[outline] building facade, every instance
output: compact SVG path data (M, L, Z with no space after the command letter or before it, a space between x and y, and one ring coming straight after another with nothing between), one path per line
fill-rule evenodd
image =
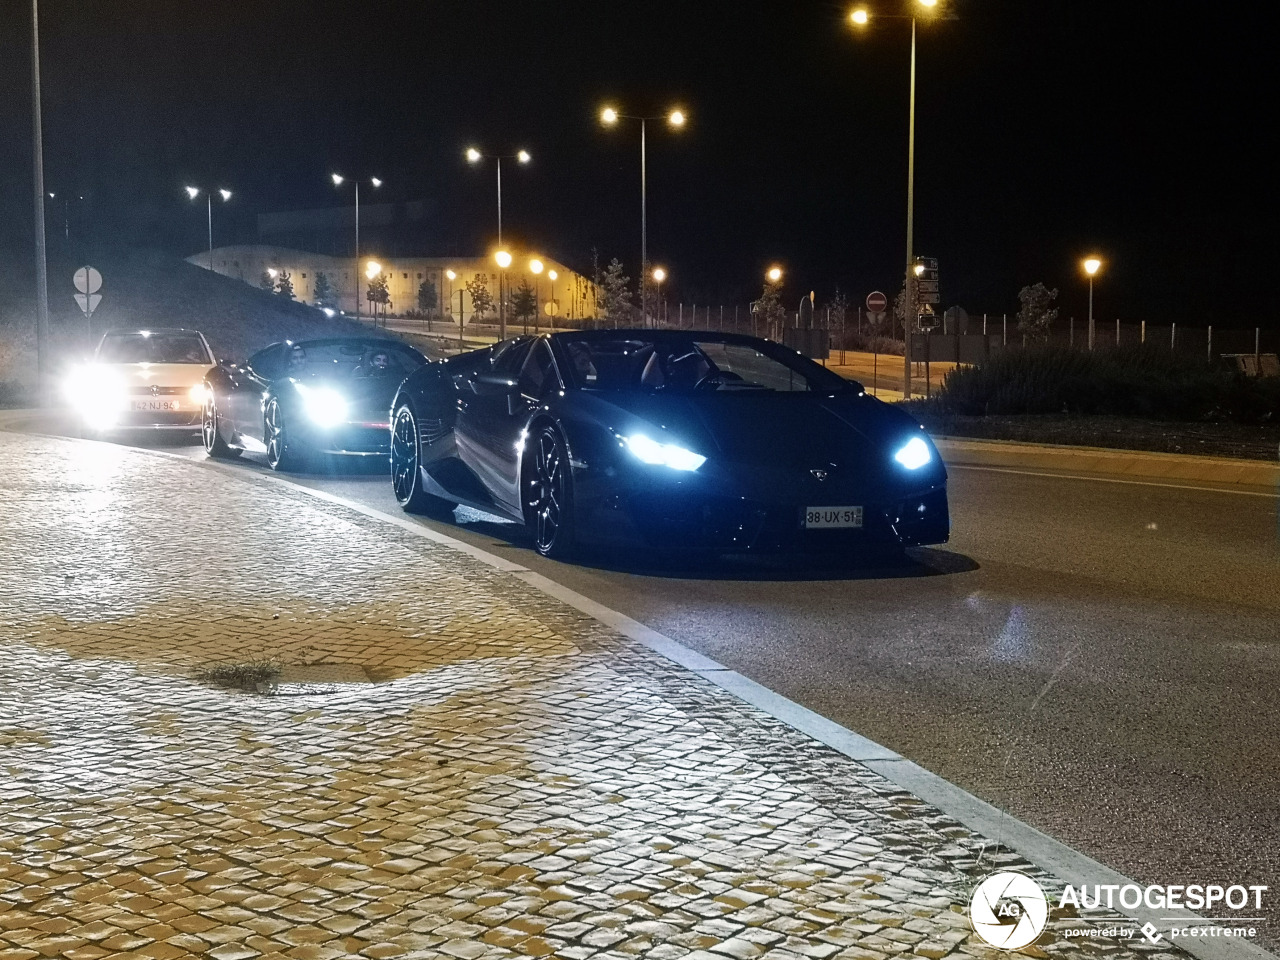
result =
M497 315L500 297L506 300L508 321L512 316L510 297L526 282L534 292L539 315L545 323L548 317L575 319L596 316L599 291L591 280L559 262L534 254L513 253L511 266L504 271L492 257L423 258L383 257L371 252L360 258L358 273L356 260L261 244L215 248L212 255L214 272L259 287L288 275L296 300L315 305L316 278L323 274L334 294L338 308L348 313L356 313L358 295L360 315L371 316L375 305L368 300L370 283L380 276L386 279L389 303L378 311L397 316L420 310L419 293L424 281L435 291L428 313L471 323L477 312L466 284L481 280L493 301L485 316L492 321ZM187 258L190 263L208 269L210 258L208 251ZM541 272L534 272L535 261L541 264Z

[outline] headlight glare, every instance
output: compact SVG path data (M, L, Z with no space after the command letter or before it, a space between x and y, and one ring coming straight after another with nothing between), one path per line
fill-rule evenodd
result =
M72 370L63 384L63 394L68 403L76 410L96 423L106 424L114 421L117 414L125 408L127 400L126 390L122 379L111 371L91 364Z
M309 419L320 427L333 427L345 422L348 416L348 405L346 399L334 389L325 387L313 388L297 382L296 387L303 401L304 409Z
M643 434L635 434L621 438L623 443L631 453L644 463L655 465L662 465L675 470L684 471L696 471L705 462L706 458L677 445L660 443Z
M894 456L895 461L909 470L915 470L929 463L932 457L928 444L920 437L914 437L898 450Z
M189 392L190 399L197 404L203 406L209 397L209 391L204 383L193 385Z

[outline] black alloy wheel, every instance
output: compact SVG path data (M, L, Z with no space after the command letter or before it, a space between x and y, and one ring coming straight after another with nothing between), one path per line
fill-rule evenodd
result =
M295 468L299 462L299 457L290 445L286 421L279 400L273 397L268 403L264 413L264 440L267 450L267 461L272 470L287 471Z
M204 405L202 416L202 438L204 447L208 456L218 458L231 458L238 457L241 451L228 445L223 438L220 431L219 420L215 399L211 396Z
M424 514L442 519L450 519L456 504L428 493L422 487L419 450L420 442L417 421L410 407L406 403L398 408L393 419L390 464L393 491L398 502L406 512Z
M555 559L566 559L573 553L574 540L571 479L566 443L557 428L548 425L539 429L533 441L530 459L525 466L531 472L525 482L524 511L527 525L533 537L536 551L543 556Z

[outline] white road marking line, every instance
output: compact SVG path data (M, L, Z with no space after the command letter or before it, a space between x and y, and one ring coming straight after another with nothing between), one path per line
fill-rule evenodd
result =
M1280 493L1229 489L1217 487L1187 485L1150 481L1110 478L1097 476L1064 474L962 464L946 463L948 470L964 470L999 473L1048 478L1053 479L1065 479L1117 484L1147 486L1212 493L1248 496L1275 499L1280 499Z

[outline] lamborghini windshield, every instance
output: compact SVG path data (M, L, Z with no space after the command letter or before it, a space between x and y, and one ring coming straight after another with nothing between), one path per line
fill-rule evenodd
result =
M744 342L706 338L661 336L650 338L628 335L615 338L599 337L564 338L560 341L570 362L572 376L579 388L595 390L633 390L659 392L708 392L749 394L754 393L843 392L849 389L849 383L818 365L781 346L758 341Z

